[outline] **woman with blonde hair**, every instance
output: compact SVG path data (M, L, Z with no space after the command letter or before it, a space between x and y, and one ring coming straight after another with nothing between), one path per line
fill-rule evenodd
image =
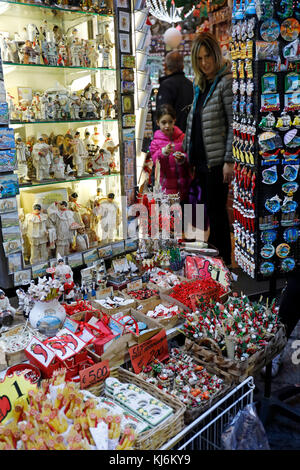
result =
M218 249L226 264L231 265L231 251L230 228L227 210L228 187L233 175L232 140L233 136L232 125L232 77L230 64L224 59L219 43L211 33L199 33L192 43L191 58L194 74L194 99L190 113L188 117L184 147L189 159L190 164L194 170L194 183L201 187L201 203L205 203L210 224L210 233L208 241Z

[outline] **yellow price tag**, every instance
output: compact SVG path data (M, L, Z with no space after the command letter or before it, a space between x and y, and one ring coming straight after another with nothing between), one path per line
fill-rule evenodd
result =
M0 382L0 424L5 423L6 420L10 418L15 404L19 399L23 400L27 398L29 390L37 389L37 384L33 384L22 375L18 375L14 374L13 376L5 378L4 381Z

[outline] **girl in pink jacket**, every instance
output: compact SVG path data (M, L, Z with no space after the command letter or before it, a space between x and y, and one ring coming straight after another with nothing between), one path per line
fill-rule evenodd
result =
M150 145L150 151L154 166L158 160L160 163L160 184L167 194L172 194L179 193L181 202L187 201L191 180L190 168L187 160L186 155L183 151L182 144L185 134L175 125L176 115L172 106L165 104L160 107L157 111L157 124L160 128L154 133L154 137Z

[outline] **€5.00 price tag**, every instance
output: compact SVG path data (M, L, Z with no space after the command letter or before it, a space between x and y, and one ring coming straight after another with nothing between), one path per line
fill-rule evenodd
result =
M110 375L109 362L108 360L104 360L103 362L97 363L90 367L80 371L79 373L80 377L80 388L83 389L88 387L89 386L99 382L103 381Z

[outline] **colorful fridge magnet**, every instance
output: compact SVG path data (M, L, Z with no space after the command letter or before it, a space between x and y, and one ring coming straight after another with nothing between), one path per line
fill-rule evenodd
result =
M285 77L285 93L291 93L300 92L300 74L294 72L287 74Z
M277 41L268 42L264 41L256 41L256 55L255 57L257 61L263 61L268 60L273 61L277 61L280 55L279 48L279 42Z
M276 248L276 255L280 258L286 258L290 252L290 246L286 243L280 243Z
M281 117L278 117L276 124L276 128L282 131L285 131L291 128L292 122L291 116L285 111L283 111L280 116Z
M300 110L300 92L296 92L294 93L286 93L284 96L284 110L294 112Z
M284 140L284 144L285 146L290 148L297 147L300 145L299 138L297 135L297 129L292 129L285 134L283 140Z
M283 57L288 60L293 62L299 60L299 47L300 43L298 37L297 39L284 47L282 53L283 53Z
M298 21L294 18L286 18L281 25L280 30L282 38L286 41L289 42L296 40L299 34L299 32L300 26Z
M293 6L294 0L281 0L277 7L277 14L279 18L283 19L288 18L293 16Z
M273 214L278 212L280 210L280 206L281 200L278 195L266 200L265 203L265 207L268 211L269 212Z
M277 75L272 73L267 73L262 76L262 92L263 94L272 93L276 93L277 91Z
M300 114L298 111L298 114L294 117L294 121L293 119L292 125L298 129L300 128Z
M259 124L259 127L264 130L271 130L275 127L276 123L276 119L273 113L271 111L267 116L263 116Z
M290 197L298 190L299 186L299 184L295 182L287 182L289 183L284 183L282 186L282 191Z
M272 94L271 93L269 94L262 94L261 97L261 112L279 111L280 109L280 95L276 93Z
M275 269L274 264L268 261L264 261L260 266L260 273L266 276L272 275Z
M290 257L283 259L281 263L281 268L284 272L288 272L293 270L295 267L296 263L294 259Z
M299 230L296 228L289 228L284 231L283 236L284 240L288 243L294 243L298 240L299 236Z
M263 22L260 28L260 34L263 40L268 42L273 41L274 41L279 37L280 33L280 26L278 21L273 18L270 18Z
M291 182L295 181L298 175L299 165L285 165L284 168L284 170L281 176L287 181Z
M282 148L282 141L280 135L277 133L272 131L268 131L259 135L258 140L261 152L269 152L277 149Z
M261 233L261 241L265 244L271 244L275 241L277 237L277 233L276 230L266 230Z
M285 197L285 198L282 205L281 210L283 214L287 214L293 212L295 212L299 204L290 197Z
M275 247L273 245L269 244L263 246L260 252L261 257L265 259L268 259L275 255Z
M257 0L256 3L256 14L259 20L265 20L273 17L274 9L273 0Z
M266 169L262 171L262 182L265 184L271 185L275 183L276 182L278 178L277 171L277 166L273 166L271 167Z

